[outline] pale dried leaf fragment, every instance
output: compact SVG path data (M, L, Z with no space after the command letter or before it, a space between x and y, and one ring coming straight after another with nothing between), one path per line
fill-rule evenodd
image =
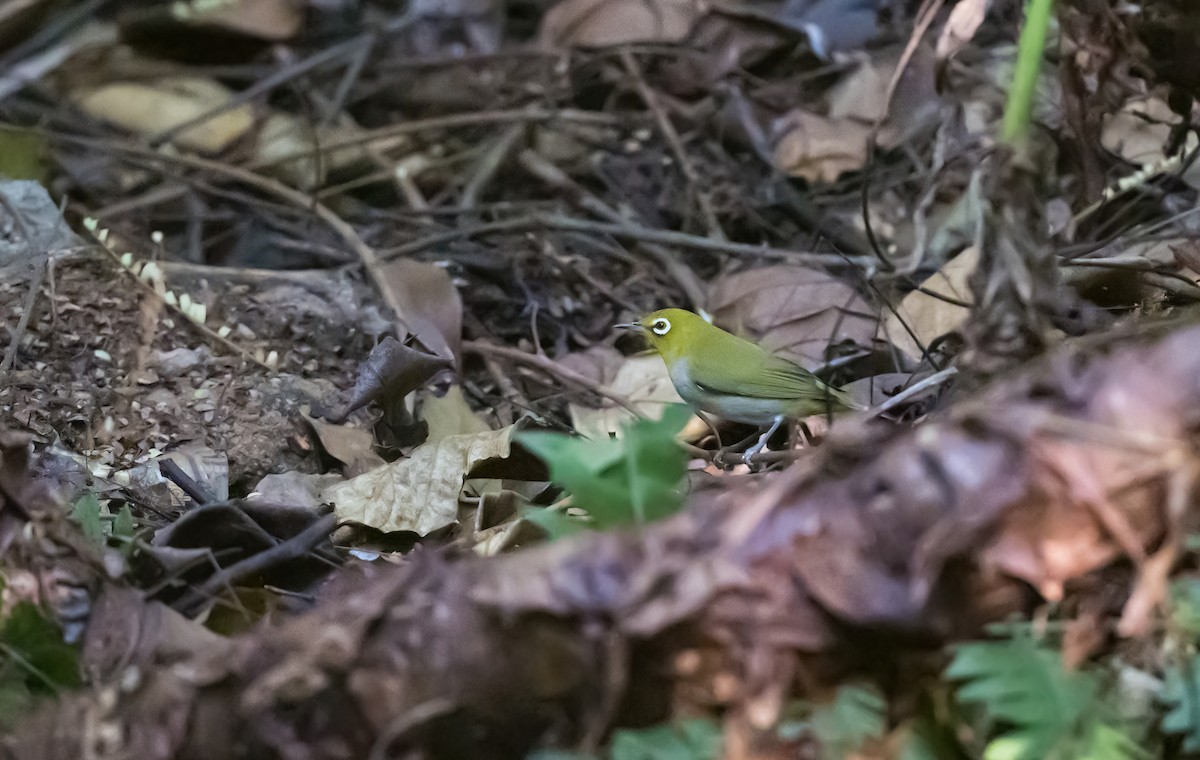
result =
M265 40L283 41L294 37L303 27L306 5L298 0L202 0L177 0L170 5L170 11L173 18L184 24L212 26Z
M938 61L944 61L954 55L971 41L984 20L991 5L991 0L962 0L954 5L937 41L936 54Z
M374 469L385 464L385 460L376 453L373 447L374 437L372 431L346 424L334 424L312 417L303 410L301 414L314 430L326 452L331 456L346 465L345 475L351 478Z
M326 489L321 500L333 503L339 519L357 522L385 532L410 531L424 535L454 523L457 518L459 498L464 479L474 466L488 459L508 458L514 428L510 426L501 430L474 434L449 436L417 447L410 456Z
M653 419L661 419L665 409L670 405L684 403L672 383L663 360L657 354L622 358L613 380L606 388L627 398L636 409L647 417ZM582 436L600 440L608 438L610 434L620 435L624 425L635 417L628 409L612 405L597 409L571 403L569 410L574 428Z
M815 183L832 183L843 173L862 169L868 154L870 127L853 119L832 119L797 108L783 117L777 127L781 136L775 141L774 152L775 166L792 176L801 177Z
M868 124L883 120L887 115L887 90L897 64L897 59L880 57L863 60L853 72L839 80L831 89L828 96L829 102L828 118L835 121L854 119Z
M846 118L866 127L881 125L875 141L881 148L890 149L912 138L915 132L937 123L941 101L935 85L935 69L932 50L926 45L920 45L899 75L892 92L893 83L901 58L900 51L882 52L860 62L858 66L835 85L829 93L828 119L840 123Z
M604 47L640 42L674 43L682 41L705 12L705 4L699 0L563 0L549 10L543 17L538 39L543 46L552 48L571 47Z
M973 298L967 281L978 265L979 250L972 246L953 258L923 284L924 289L946 298L915 290L908 293L898 305L895 313L888 311L884 322L888 338L899 348L913 357L921 357L922 351L907 330L911 330L926 348L934 339L958 329L969 315L970 309L947 300L970 303Z
M312 189L324 183L331 172L346 172L360 164L368 166L369 157L361 145L353 142L363 134L357 126L349 123L329 125L309 123L290 114L278 112L267 115L260 127L252 154L262 173L279 178L290 185L302 189ZM338 148L325 148L335 144L344 145Z
M441 398L431 394L425 394L420 409L419 417L426 422L428 430L427 442L432 443L454 435L467 435L483 433L491 430L491 426L468 405L460 386L454 384Z
M215 80L197 77L168 77L144 82L115 82L72 91L68 98L88 115L134 133L152 135L167 131L226 104L232 99L233 93ZM171 138L171 142L177 146L209 154L220 153L249 132L254 123L253 109L248 105L240 105L213 116Z
M1116 189L1144 184L1150 178L1160 173L1177 171L1179 154L1168 156L1164 153L1172 129L1181 119L1163 99L1153 97L1130 101L1115 113L1105 117L1101 133L1101 143L1107 150L1140 167L1140 171L1117 182ZM1193 187L1200 187L1200 165L1194 162L1182 174L1182 179ZM1200 142L1194 133L1189 133L1182 151L1182 156L1194 150Z

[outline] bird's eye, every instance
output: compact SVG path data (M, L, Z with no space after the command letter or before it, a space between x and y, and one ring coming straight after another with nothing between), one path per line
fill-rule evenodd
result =
M654 321L651 328L655 334L661 336L666 335L671 328L670 322L666 319L660 318Z

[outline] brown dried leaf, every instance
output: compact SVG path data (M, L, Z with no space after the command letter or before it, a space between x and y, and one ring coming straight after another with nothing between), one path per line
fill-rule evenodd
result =
M355 521L385 532L410 531L423 535L456 522L459 498L464 479L474 466L486 460L508 458L514 428L510 426L501 430L474 434L448 436L439 441L426 443L416 448L411 456L326 489L322 498L333 503L339 519Z
M831 183L845 172L856 171L864 165L868 154L870 126L850 119L832 119L799 109L794 109L777 122L774 130L779 136L774 145L774 164L782 171L815 183Z
M611 346L600 344L581 351L570 353L558 359L558 363L571 370L601 385L607 385L613 380L621 367L624 363L625 357L622 353Z
M867 346L873 338L876 327L875 310L866 303L848 283L817 270L793 266L781 265L750 270L719 279L713 286L709 302L716 323L734 332L759 341L767 348L783 353L809 367L823 363L825 350L830 343L848 339Z
M1176 263L1196 274L1200 274L1200 242L1193 240L1182 240L1178 245L1169 244L1168 247L1171 252Z
M911 356L920 357L922 352L905 327L912 330L926 348L936 338L959 328L969 315L969 308L960 306L933 295L914 290L906 295L896 308L896 313L889 311L884 321L888 339ZM978 249L970 247L951 260L922 285L925 289L959 301L970 303L973 298L967 281L978 265L979 256Z
M705 11L704 4L698 0L564 0L551 8L543 17L538 40L546 47L603 47L639 42L681 42Z
M402 397L426 384L440 371L450 366L450 359L426 353L405 345L390 336L386 336L375 348L360 369L358 377L345 411L334 422L342 421L352 412L377 399L394 399Z
M388 288L399 304L401 313L395 316L429 351L452 361L455 367L460 364L463 307L461 297L445 269L428 263L404 259L388 262L383 268L384 287Z
M232 649L233 641L212 632L203 626L159 602L146 599L143 593L133 588L109 584L104 586L90 614L82 655L86 670L97 678L106 679L125 671L130 666L147 669L164 662L172 662L189 656L218 658Z
M889 104L888 94L901 59L900 50L894 49L874 56L861 62L855 70L840 80L830 91L828 118L839 125L845 120L869 127L880 123L877 144L887 150L910 138L913 132L937 121L940 99L935 86L935 71L932 52L926 44L917 48L912 58L901 73Z
M329 455L346 465L344 473L347 478L351 478L385 464L385 460L376 453L373 447L374 437L371 431L347 425L332 424L312 417L302 412L302 416L312 427L325 450Z

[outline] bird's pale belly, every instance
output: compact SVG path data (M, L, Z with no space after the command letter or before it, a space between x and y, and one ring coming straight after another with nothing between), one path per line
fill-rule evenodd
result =
M758 425L770 425L777 416L789 414L789 403L783 399L771 399L713 393L697 384L691 379L687 370L686 362L680 361L670 371L672 382L680 396L686 402L699 409L732 421Z

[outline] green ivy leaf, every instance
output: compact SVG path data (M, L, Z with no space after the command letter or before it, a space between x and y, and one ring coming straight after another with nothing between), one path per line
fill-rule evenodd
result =
M611 760L718 760L722 752L723 738L720 726L713 721L702 719L693 719L639 730L621 730L614 734L610 756Z
M113 537L127 541L133 538L135 530L135 525L133 516L130 507L126 503L117 514L113 522L112 533Z
M100 515L101 507L99 500L94 492L89 491L76 501L70 517L78 524L86 537L104 546L106 540Z
M595 441L539 431L517 433L517 441L547 463L551 478L572 494L573 505L588 512L595 526L601 530L632 524L643 524L674 514L683 504L682 487L688 454L677 442L676 436L690 418L691 412L686 406L674 405L666 409L661 420L637 420L628 425L622 438Z
M558 509L530 507L522 511L523 519L541 528L546 533L549 540L554 541L587 530L588 526L585 521L571 516Z

